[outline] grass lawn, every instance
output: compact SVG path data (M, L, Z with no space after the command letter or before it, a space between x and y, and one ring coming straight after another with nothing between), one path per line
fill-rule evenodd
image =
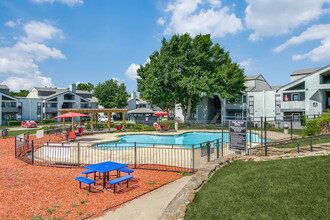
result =
M258 162L248 161L250 162L236 161L218 170L196 195L195 200L189 204L185 219L269 219L330 219L329 209L330 205L330 192L329 188L330 180L330 156L321 156L317 157L311 157L292 159Z
M50 128L47 126L43 127L42 127L38 129L28 129L20 130L10 131L9 129L8 133L8 137L11 137L19 135L24 133L29 132L29 134L35 134L37 130L47 130Z
M306 137L305 139L297 140L292 140L288 141L288 143L281 145L277 145L271 147L278 148L297 148L297 143L299 140L299 146L301 147L306 146L310 146L310 138ZM330 135L324 135L326 136L318 137L313 137L312 144L313 142L313 146L317 144L328 143L330 142Z

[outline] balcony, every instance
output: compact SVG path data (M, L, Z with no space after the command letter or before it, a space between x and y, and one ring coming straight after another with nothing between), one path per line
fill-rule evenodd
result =
M226 105L226 109L229 110L242 110L246 108L246 103L229 103L227 104Z
M304 111L305 109L305 101L289 101L285 102L281 102L281 110L282 112L299 111Z
M45 110L46 113L57 113L58 111L57 107L46 107Z
M2 113L18 113L19 111L18 107L2 107Z

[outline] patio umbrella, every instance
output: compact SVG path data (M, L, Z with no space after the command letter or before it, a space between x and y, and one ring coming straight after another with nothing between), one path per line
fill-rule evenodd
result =
M70 112L54 117L53 118L53 119L64 118L72 118L72 131L75 131L73 130L74 126L74 117L81 117L88 116L90 115L81 114L79 113Z
M159 111L153 114L156 116L170 115L166 112L162 111L161 111Z

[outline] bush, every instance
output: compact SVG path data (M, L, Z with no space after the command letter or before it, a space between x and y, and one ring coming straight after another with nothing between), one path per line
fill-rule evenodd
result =
M134 129L135 128L135 124L131 123L126 123L125 126L126 129Z
M38 124L40 122L37 120L33 120L34 122Z
M86 129L84 130L90 129L90 122L89 122L87 123L86 123L84 128Z
M156 129L154 127L150 126L146 127L144 127L144 131L155 131Z
M144 130L144 125L142 124L138 124L135 126L135 130L142 131Z
M55 123L55 119L42 119L41 122L43 124Z
M303 137L305 136L309 136L323 134L328 134L330 131L330 112L327 112L327 113L320 115L318 118L308 121L305 128L303 132Z
M20 126L21 125L21 121L7 121L7 126Z

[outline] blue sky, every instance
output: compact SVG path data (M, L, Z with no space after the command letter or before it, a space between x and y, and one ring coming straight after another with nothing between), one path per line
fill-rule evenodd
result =
M162 36L168 39L174 34L188 32L193 36L200 33L210 34L214 43L218 43L230 52L231 58L245 68L245 75L262 74L271 85L283 85L289 82L291 72L297 69L320 67L330 64L330 0L240 0L236 1L224 0L125 0L119 1L105 0L0 0L0 84L6 84L11 90L28 89L46 86L51 87L66 88L73 82L90 82L94 84L113 78L125 83L128 91L136 90L136 69L145 63L153 51L160 49Z

